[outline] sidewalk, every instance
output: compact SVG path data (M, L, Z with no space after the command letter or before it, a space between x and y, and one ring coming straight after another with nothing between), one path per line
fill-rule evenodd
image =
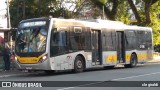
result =
M25 75L26 73L25 72L21 72L17 70L4 71L1 69L0 72L0 78L13 76L21 75Z
M6 71L0 70L0 81L2 77L3 78L8 77L19 76L32 75L39 74L39 72L32 72L24 71L20 71L15 69L15 70Z
M27 72L20 71L15 69L15 66L14 68L12 62L11 64L11 70L9 71L5 71L3 70L4 66L4 63L2 57L0 57L0 78L12 76L23 75L30 74Z
M153 57L153 60L149 61L149 63L160 63L160 56L155 56L157 57Z

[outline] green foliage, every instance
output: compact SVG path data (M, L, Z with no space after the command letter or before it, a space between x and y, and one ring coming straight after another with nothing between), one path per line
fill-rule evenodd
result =
M151 16L151 22L149 26L152 27L153 31L153 35L154 39L153 37L154 41L154 45L160 45L160 1L159 1L155 3L154 3L151 8L151 13L152 11Z
M126 0L121 0L121 1L118 6L118 10L116 16L116 20L119 21L123 22L124 23L129 24L130 23L129 20L129 16L130 18L129 14L128 3Z
M106 4L108 0L99 0L101 3L105 5Z
M26 19L34 18L43 17L50 17L48 16L57 17L65 16L63 17L67 18L69 17L68 13L69 11L64 8L62 2L64 0L12 0L10 3L10 9L11 19L11 23L12 27L17 27L18 24L21 20Z
M94 12L92 17L94 18L102 15L102 7L104 4L104 7L105 13L108 18L108 19L121 21L127 24L129 24L131 15L130 16L131 7L129 3L127 2L131 0L77 0L77 2L72 2L76 4L76 5L75 9L72 11L68 11L64 6L62 3L64 0L11 0L10 4L10 8L11 20L12 27L17 27L18 23L22 20L25 19L43 17L50 17L48 16L56 17L60 17L69 18L83 15L84 13L84 11L90 11ZM153 31L154 43L155 45L159 45L160 43L160 0L134 0L135 2L135 6L137 10L140 17L140 22L139 22L135 24L140 25L152 27ZM145 12L146 8L145 7L146 3L149 3L149 12L150 17L147 17ZM149 25L146 21L146 18L151 20L151 22L149 22ZM90 6L94 8L89 8L89 10L85 10ZM159 16L159 17L157 16L158 14Z

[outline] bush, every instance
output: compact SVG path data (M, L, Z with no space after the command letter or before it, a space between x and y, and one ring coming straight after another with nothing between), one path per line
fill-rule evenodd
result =
M155 46L154 47L155 52L160 52L160 45L157 45Z

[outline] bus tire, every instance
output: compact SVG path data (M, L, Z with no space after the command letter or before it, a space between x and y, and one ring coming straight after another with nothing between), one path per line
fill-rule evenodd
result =
M74 70L72 70L76 73L83 72L84 68L84 62L81 56L77 56L75 59L74 64Z
M126 64L125 67L127 68L131 68L136 67L137 63L137 56L134 54L131 55L130 64Z

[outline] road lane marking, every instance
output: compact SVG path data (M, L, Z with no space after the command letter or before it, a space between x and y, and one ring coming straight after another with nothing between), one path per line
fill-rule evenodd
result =
M56 90L63 90L72 89L78 87L86 86L96 84L103 83L105 81L96 81L98 82L85 84L74 86L75 87L70 87L59 89Z
M105 80L107 81L111 81L122 80L127 79L140 77L144 76L155 75L156 74L160 74L160 72L154 72L156 73L151 73L147 74L139 75L127 77L114 79L110 80ZM98 82L86 84L74 86L75 87L69 87L58 89L56 90L66 90L76 88L82 86L80 87L84 86L96 84L106 82L104 81L96 81Z
M77 87L66 87L68 88L56 89L59 90L65 90L75 88Z
M140 75L127 77L122 78L112 79L111 81L121 80L126 79L135 78L139 77L152 75L159 74L160 74L160 72L154 72L156 73L152 73Z

